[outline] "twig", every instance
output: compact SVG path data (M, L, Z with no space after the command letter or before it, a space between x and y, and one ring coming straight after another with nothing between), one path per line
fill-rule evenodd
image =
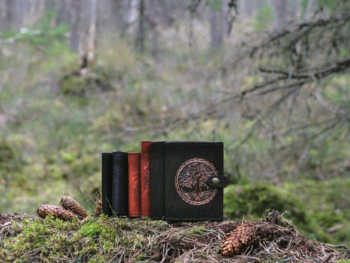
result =
M331 259L333 255L331 254L320 263L326 263Z

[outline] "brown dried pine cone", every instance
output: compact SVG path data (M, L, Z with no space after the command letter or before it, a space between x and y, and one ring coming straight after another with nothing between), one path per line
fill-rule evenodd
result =
M64 220L70 220L74 218L75 216L73 213L61 207L52 205L50 204L46 204L39 206L37 209L37 213L41 218L45 218L47 215L52 214L54 218L58 218Z
M222 241L222 255L225 256L229 256L241 254L250 242L252 242L256 237L256 226L252 224L248 223L243 223L234 230L227 234L225 236Z
M61 199L60 203L62 206L64 208L72 212L82 218L84 218L88 216L87 212L86 211L77 201L72 198L68 196L63 196Z

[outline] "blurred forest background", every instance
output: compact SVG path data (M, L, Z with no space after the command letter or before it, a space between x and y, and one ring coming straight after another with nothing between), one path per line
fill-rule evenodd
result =
M350 227L350 161L349 156L350 84L350 4L344 0L89 0L0 0L0 212L20 212L35 213L37 206L44 203L57 204L63 195L73 196L89 209L88 198L98 199L101 183L100 153L119 149L125 151L140 151L140 140L194 140L223 141L225 145L225 172L232 184L225 191L225 216L237 220L262 217L268 209L276 209L294 222L305 235L322 241L349 245Z

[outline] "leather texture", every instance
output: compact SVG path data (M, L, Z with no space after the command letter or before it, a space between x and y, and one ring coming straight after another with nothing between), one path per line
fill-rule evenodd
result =
M223 188L213 188L205 183L210 177L222 175L224 166L223 155L223 143L219 142L165 142L165 153L166 157L165 166L165 219L171 221L176 221L181 220L186 221L209 220L223 220Z
M102 153L102 205L103 213L108 216L112 216L113 215L112 208L112 168L113 158L112 153Z
M165 150L165 141L157 141L151 143L151 182L152 196L151 194L152 219L156 220L160 220L164 219L165 211L165 198L164 200L165 192Z
M228 183L228 177L224 176L215 176L210 178L206 181L206 185L207 183L210 187L217 188L222 188L227 187ZM219 182L217 185L213 184L213 179L216 178L220 181Z
M141 154L139 153L128 153L128 172L129 176L128 195L128 216L132 218L141 217L141 183L140 172Z
M115 152L113 152L113 166L112 189L112 207L114 214L119 215L128 215L128 153L117 151Z
M142 141L141 144L141 216L144 217L151 217L151 164L150 166L151 160L151 141Z

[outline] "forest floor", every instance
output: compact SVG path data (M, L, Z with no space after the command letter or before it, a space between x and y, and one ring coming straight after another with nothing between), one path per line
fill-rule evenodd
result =
M221 247L224 236L246 222L236 222L229 220L218 222L177 222L153 221L145 219L109 218L102 216L98 218L90 216L81 221L76 220L65 222L59 219L54 220L51 216L42 219L34 215L20 214L0 214L0 260L15 262L280 262L323 262L350 262L350 250L345 246L335 246L311 240L303 236L291 222L284 219L276 212L270 212L266 218L248 221L255 226L256 231L250 242L240 250L239 255L226 257L222 255Z

